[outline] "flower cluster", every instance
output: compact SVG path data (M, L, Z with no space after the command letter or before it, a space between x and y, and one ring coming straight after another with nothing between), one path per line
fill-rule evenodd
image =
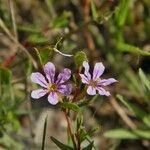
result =
M55 71L55 67L53 63L49 62L46 65L45 63L44 70L45 76L42 74L38 72L32 73L31 76L31 81L40 85L41 87L40 89L34 90L31 93L31 97L35 99L40 99L38 98L42 97L47 94L49 103L53 105L57 104L58 102L62 100L63 96L66 96L71 94L72 90L72 85L67 83L71 76L71 70L67 68L63 69L61 73L56 78ZM87 85L87 94L91 95L95 95L97 90L100 95L110 96L110 92L107 91L103 88L106 86L118 81L113 78L105 79L101 79L100 77L103 73L105 68L101 62L95 64L92 76L91 75L89 72L89 66L88 62L84 61L83 64L84 70L84 74L80 74L80 75L82 82L82 83Z

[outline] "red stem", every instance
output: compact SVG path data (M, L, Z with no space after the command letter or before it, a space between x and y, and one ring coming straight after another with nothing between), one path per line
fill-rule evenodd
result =
M67 122L69 134L70 134L74 147L75 150L78 150L77 147L75 140L75 137L72 131L71 126L71 121L69 117L68 116L68 115L66 111L64 111L66 120Z

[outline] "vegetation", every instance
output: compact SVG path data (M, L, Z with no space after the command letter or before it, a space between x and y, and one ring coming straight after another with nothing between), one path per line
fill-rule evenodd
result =
M61 149L65 150L78 149L88 150L97 149L107 150L115 149L122 150L126 149L139 150L149 149L150 145L150 74L149 64L150 62L150 45L149 41L150 37L150 0L105 0L101 1L97 0L26 0L0 0L0 149L14 150L35 149ZM51 105L47 100L47 95L37 100L31 97L31 91L39 88L39 86L32 83L30 77L33 72L39 72L43 74L44 65L49 62L53 62L56 68L56 75L65 68L71 69L71 75L68 81L74 86L70 95L62 98L56 105ZM115 78L118 82L106 88L111 94L111 96L103 96L100 94L89 95L86 91L88 87L81 78L80 73L85 74L83 63L89 61L91 74L95 64L101 61L105 67L105 71L101 79ZM61 125L61 120L67 123L64 130L65 134L58 130ZM40 140L36 140L40 130L41 133ZM46 116L41 116L47 110ZM42 124L42 130L38 127ZM48 125L52 122L52 126ZM39 121L41 117L43 120ZM94 80L94 83L98 80Z

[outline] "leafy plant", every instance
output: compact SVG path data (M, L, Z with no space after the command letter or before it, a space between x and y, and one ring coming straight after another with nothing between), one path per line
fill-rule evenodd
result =
M150 114L149 110L150 110L149 100L144 100L145 104L147 104L147 109L144 110L140 107L139 107L132 103L128 100L123 97L123 96L118 94L117 97L118 100L127 108L129 112L131 112L134 117L140 122L140 125L135 128L137 129L115 129L105 132L104 135L105 136L109 138L127 139L139 139L143 138L146 139L150 139ZM148 78L140 68L139 70L139 77L141 81L140 80L142 86L140 86L140 89L144 92L143 94L145 95L145 99L149 98L149 93L150 91L149 86L150 82ZM137 86L139 86L138 84ZM135 88L136 90L136 87Z

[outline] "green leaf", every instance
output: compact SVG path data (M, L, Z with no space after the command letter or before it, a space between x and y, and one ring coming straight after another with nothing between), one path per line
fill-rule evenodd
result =
M18 26L17 24L17 30L24 32L27 32L31 34L35 33L33 34L37 33L37 34L41 33L41 28L38 28L34 26L22 26L24 25Z
M40 34L31 34L27 39L28 42L32 44L36 44L34 45L38 44L42 44L48 42L48 40L44 35Z
M51 135L51 140L62 150L73 150L73 148L69 146L62 143L53 137Z
M94 136L95 133L99 131L100 131L100 127L96 127L92 128L92 129L88 131L88 135L91 137Z
M11 86L12 72L9 70L5 68L0 68L0 95L1 99L3 94L4 97L2 98L10 96L8 97L11 98L13 97L11 96L13 95L8 95L11 93L12 94L11 91Z
M149 80L144 73L140 67L139 71L139 75L141 80L144 84L146 88L150 91L150 81Z
M150 56L150 52L144 51L141 49L137 47L126 43L120 42L118 42L117 45L117 49L122 52L126 52L133 53L137 55L148 56Z
M128 70L124 72L124 78L126 83L127 81L129 89L137 94L143 95L143 93L140 86L139 85L139 80L136 75L133 71L134 70L129 69Z
M61 15L57 17L52 21L51 20L50 27L55 28L62 28L68 26L69 22L69 19L71 15L72 14L68 11L64 11Z
M108 131L104 133L104 136L108 138L112 138L123 139L140 139L144 138L146 139L150 139L150 131L149 129L143 130L145 129L136 129L132 130L122 129L115 129Z
M12 75L11 71L5 68L0 68L0 86L2 84L6 84L7 85L11 83Z
M42 141L42 145L41 150L44 150L45 144L46 131L47 123L47 116L46 116L44 124L43 135Z
M142 90L143 89L143 91L141 90L139 90L143 92L143 93L144 98L145 96L145 100L149 106L150 108L150 83L149 79L144 73L140 67L139 71L139 75L141 82L142 86L140 86Z
M86 139L88 139L89 135L88 134L83 126L82 125L78 131L79 132L79 136L80 142L82 142Z
M92 150L93 146L93 142L94 144L93 140L87 147L83 148L83 150Z
M118 11L116 13L115 19L117 23L117 25L122 27L125 23L126 21L129 10L129 8L130 0L120 0Z
M52 48L46 48L44 49L39 49L39 51L43 64L45 64L51 59L53 55L53 51Z
M137 129L132 131L140 137L143 138L150 139L150 130L148 129L143 130L145 129Z
M93 0L91 2L91 8L92 16L93 20L96 20L98 16L97 17L97 12L96 7L93 1Z
M83 62L88 60L86 54L82 51L80 51L76 53L74 57L75 63L78 67L82 66Z
M149 127L150 127L150 115L145 115L142 119L142 120L145 124L146 125Z
M76 120L76 130L78 131L79 130L83 123L83 116L80 111L77 115Z
M138 136L130 131L129 131L125 129L112 129L114 130L106 131L104 134L104 136L108 138L112 138L123 139L138 139Z
M80 108L77 104L66 102L62 102L64 103L60 103L57 105L64 109L68 109L72 110L76 112L79 112Z
M149 115L141 109L134 105L130 103L126 100L122 97L124 96L118 95L117 94L117 98L130 110L133 114L134 112L135 117L136 116L143 121L145 125L148 125L146 126L150 127L150 115Z

